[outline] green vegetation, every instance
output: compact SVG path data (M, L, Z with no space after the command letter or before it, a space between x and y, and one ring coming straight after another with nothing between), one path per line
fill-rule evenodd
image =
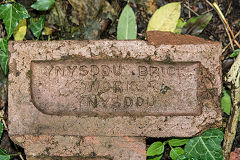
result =
M23 40L24 37L26 33L27 23L26 24L26 19L30 17L30 16L25 8L25 7L18 3L10 1L5 4L0 5L0 19L2 19L4 23L7 34L8 35L4 38L0 38L0 63L2 68L5 75L7 75L8 71L8 41L13 34L15 40ZM42 30L44 26L44 17L39 17L41 18L36 18L36 22L32 17L30 20L30 29L35 37L38 39L41 34ZM49 9L54 5L55 1L56 0L38 0L38 1L34 3L31 7L37 10L41 11L45 11Z
M156 30L163 31L167 31L171 32L176 33L188 34L197 36L201 33L210 21L212 18L212 13L209 13L195 17L190 18L188 21L184 21L184 19L180 17L181 9L181 3L179 2L175 2L171 3L168 3L168 4L161 7L154 13L150 20L148 24L147 31L152 31Z
M123 10L119 19L117 30L117 39L119 40L136 39L137 37L137 29L136 18L133 11L131 7L127 4Z
M10 156L6 151L1 148L0 149L0 160L10 160ZM3 124L1 120L0 125L0 139L2 137L3 129Z
M45 19L42 15L35 23L33 18L30 19L30 28L34 36L35 36L38 40L40 36L44 26L44 21Z
M32 5L31 6L31 7L39 11L46 11L50 9L55 3L55 0L38 0Z
M148 160L160 160L162 157L164 152L164 148L167 143L169 145L171 149L170 153L170 157L174 160L176 160L180 155L184 154L184 150L180 147L178 146L182 146L186 144L189 140L190 139L171 139L162 143L163 142L155 142L148 148L147 152Z
M164 148L167 143L169 145L171 149L170 153L170 157L174 160L221 160L223 159L223 155L221 145L222 140L224 135L223 132L217 129L210 129L206 131L201 135L190 139L170 139L162 143L163 142L156 142L151 145L148 149L147 152L148 160L160 160L164 152ZM183 151L183 147L184 145L184 149Z
M229 57L232 58L237 57L239 55L240 49L235 49L237 50L234 50L232 54L231 53Z

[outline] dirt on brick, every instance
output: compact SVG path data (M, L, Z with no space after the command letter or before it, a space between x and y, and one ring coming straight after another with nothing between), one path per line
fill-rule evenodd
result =
M194 36L188 35L175 34L170 32L156 31L148 31L147 34L147 39L150 44L155 45L159 45L163 44L174 45L193 44L202 44L211 43L215 43L215 41L213 41L205 40L205 39Z

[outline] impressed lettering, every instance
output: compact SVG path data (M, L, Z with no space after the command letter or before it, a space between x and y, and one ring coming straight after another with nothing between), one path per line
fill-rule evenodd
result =
M31 86L32 98L35 105L39 110L46 114L67 115L135 115L139 116L144 115L199 115L201 112L201 108L197 103L197 83L199 63L176 63L172 64L159 62L152 62L150 63L142 61L126 60L83 60L79 61L69 60L67 61L35 61L31 63Z

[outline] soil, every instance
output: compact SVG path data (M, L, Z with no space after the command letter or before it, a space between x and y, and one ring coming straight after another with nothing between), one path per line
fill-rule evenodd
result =
M155 45L159 45L164 44L173 45L190 44L199 44L214 43L214 41L205 40L205 39L194 36L188 35L175 34L170 32L154 31L148 31L147 34L147 39L150 44Z
M188 35L184 35L185 38L180 38L180 35L176 35L174 39L168 39L168 35L173 33L162 32L160 35L162 36L153 36L155 32L148 32L147 38L153 44L157 45L161 43L166 44L179 44L180 42L185 44L194 43L192 44L201 43L212 43L212 41L218 41L222 42L223 47L229 44L229 40L223 24L220 19L217 13L207 4L205 0L183 0L185 1L175 0L130 0L130 5L133 9L137 19L138 33L137 38L144 40L146 36L145 34L148 22L150 18L156 9L168 3L176 1L182 2L182 6L181 17L186 20L199 14L200 15L209 12L213 13L213 17L212 19L205 29L199 36L207 40L200 39L197 37L190 36ZM239 17L240 13L240 0L217 0L218 4L229 24L235 35L240 29L240 21ZM98 37L102 39L116 39L116 30L118 18L106 21L100 31ZM5 129L1 142L0 147L6 150L8 153L13 154L20 152L24 155L23 149L12 143L8 136L7 129ZM51 27L54 31L51 36L51 40L71 39L82 38L80 37L72 36L72 33L68 33L65 31L61 31L61 27L51 24L45 24ZM2 71L0 71L0 92L1 96L0 101L0 107L5 110L7 116L7 102L6 98L7 94L6 89L7 84L6 77L4 77ZM233 50L230 46L222 53L223 71L223 76L229 70L231 66L235 59L229 57ZM29 12L32 16L36 16L40 14L49 14L49 12L36 12L30 7L36 0L15 0L25 6ZM109 4L114 5L118 16L126 4L128 0L106 0ZM236 148L240 148L240 123L238 126L237 133L232 150L235 150ZM147 146L156 141L163 141L166 139L147 138ZM70 5L67 0L58 0L60 1L64 1L64 5L66 2L67 14L71 14L72 9ZM3 21L0 21L0 38L6 35L3 25ZM26 37L26 40L35 38L28 29ZM168 154L164 154L163 159L169 159ZM40 38L47 41L48 36L44 36ZM224 115L224 125L226 122L228 117ZM13 159L20 159L17 155L10 158ZM70 23L76 30L78 26L77 25ZM72 17L71 15L67 15L67 17ZM237 41L239 42L239 37L237 37ZM236 45L234 49L237 49ZM170 150L167 147L166 150ZM0 0L1 4L3 2ZM208 1L213 2L213 0Z

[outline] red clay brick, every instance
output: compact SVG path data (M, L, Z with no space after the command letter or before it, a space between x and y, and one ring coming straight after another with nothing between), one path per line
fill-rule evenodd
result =
M219 58L221 54L221 44L204 42L191 44L173 45L152 45L145 41L120 41L101 40L97 41L37 41L13 42L9 43L10 55L9 64L10 68L9 77L9 134L14 141L25 148L26 154L31 157L51 156L74 157L75 155L88 156L88 152L75 145L81 137L85 138L89 136L106 139L110 138L105 142L117 147L117 143L126 137L189 137L200 133L210 127L216 127L221 125L221 109L219 101L221 93L221 66ZM59 137L63 143L56 148L49 142ZM136 140L139 145L137 150L144 150L145 145L143 140ZM64 143L70 144L65 156L60 153L64 150ZM125 159L134 155L131 151L124 150ZM104 152L99 149L97 158L105 158ZM116 156L113 149L105 155ZM124 142L124 146L128 148L129 144ZM135 156L143 157L141 152ZM48 153L44 148L51 148Z

